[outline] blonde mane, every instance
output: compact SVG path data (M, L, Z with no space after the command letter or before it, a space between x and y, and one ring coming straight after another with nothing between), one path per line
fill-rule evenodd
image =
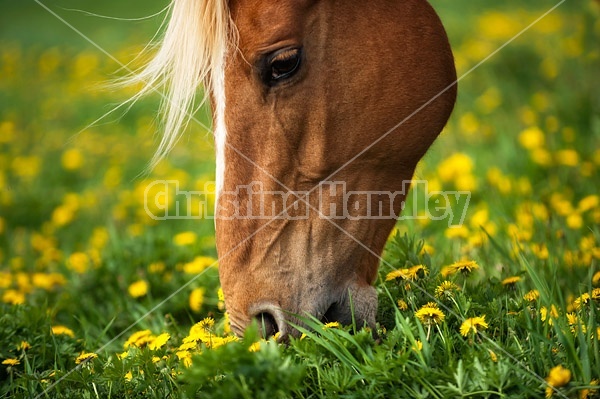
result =
M150 163L150 168L154 167L174 146L194 113L196 94L200 86L204 85L204 93L200 103L204 103L209 93L215 93L222 82L225 59L230 42L230 19L227 0L172 0L169 9L170 15L164 36L158 46L158 50L151 60L141 69L134 73L126 79L126 84L142 84L143 88L129 101L134 102L145 94L159 90L164 91L161 110L164 120L164 131L159 145Z

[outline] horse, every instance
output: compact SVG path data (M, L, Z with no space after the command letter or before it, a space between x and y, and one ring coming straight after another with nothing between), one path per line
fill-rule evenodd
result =
M153 162L159 161L174 146L199 101L210 100L216 156L216 245L219 258L219 275L233 333L241 336L252 320L258 320L265 336L296 337L306 318L376 327L377 295L374 285L384 245L401 212L407 188L417 164L446 124L456 101L456 70L447 35L437 14L426 0L378 0L370 2L350 0L171 0L164 34L153 57L132 79L145 84L140 96L163 84L166 90L164 105L164 133ZM386 193L396 193L379 202L379 211L390 208L385 217L372 216L371 198L360 193Z

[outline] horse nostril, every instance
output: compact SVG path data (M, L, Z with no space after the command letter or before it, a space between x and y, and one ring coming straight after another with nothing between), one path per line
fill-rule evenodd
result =
M278 332L279 334L278 339L282 339L287 335L286 326L286 321L284 313L280 307L274 304L266 302L261 302L254 305L249 308L249 313L257 322L258 326L263 338L267 338L274 337Z
M267 312L262 312L254 316L258 323L259 329L263 337L263 338L267 339L274 336L279 332L279 328L276 321L275 317L271 313Z

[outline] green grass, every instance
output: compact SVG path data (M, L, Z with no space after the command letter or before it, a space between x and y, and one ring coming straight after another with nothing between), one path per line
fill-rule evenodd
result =
M0 397L85 397L89 398L242 397L488 398L599 397L600 361L600 208L598 190L600 159L600 81L596 78L599 62L600 11L596 1L567 2L459 82L459 100L447 128L418 167L416 178L427 180L430 190L468 190L471 194L463 227L449 228L447 220L400 220L386 247L376 287L379 294L378 334L358 326L326 326L309 319L303 337L285 345L260 340L254 325L240 341L231 338L219 288L212 220L153 221L144 213L143 191L154 178L178 180L183 188L198 190L214 178L214 155L209 133L195 124L170 156L148 175L142 173L155 148L157 97L139 102L126 114L113 115L93 126L88 125L134 92L101 89L101 85L118 74L118 65L34 3L1 1L0 21L0 303ZM460 76L555 4L512 0L499 5L465 1L433 2L448 30ZM68 10L73 7L101 14L137 17L160 10L162 4L60 1L48 5L122 62L130 62L160 24L160 17L137 22L105 20ZM479 268L454 274L446 267L460 261L474 261ZM406 208L426 212L423 186ZM466 319L487 323L463 335ZM98 356L78 364L76 359L87 352ZM457 215L465 202L451 205ZM412 281L401 278L415 270ZM557 387L548 391L546 379ZM395 270L398 278L385 280Z

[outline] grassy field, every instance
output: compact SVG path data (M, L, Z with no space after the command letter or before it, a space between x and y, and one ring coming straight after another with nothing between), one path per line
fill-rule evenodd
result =
M433 1L447 28L454 49L460 80L458 105L446 129L418 168L417 178L428 181L428 190L462 190L472 192L462 226L449 227L448 220L413 219L400 221L386 248L379 278L379 343L361 326L324 325L307 319L312 328L286 346L259 339L254 327L240 341L231 336L219 287L212 221L153 221L144 210L144 190L153 179L177 179L183 188L200 190L214 178L214 156L209 132L194 123L172 154L149 174L143 173L156 145L158 97L142 100L126 113L117 112L90 127L91 123L133 94L134 90L105 90L101 85L122 74L119 63L131 62L159 27L161 16L132 22L95 17L71 10L76 8L104 15L134 18L159 11L165 4L138 0L126 2L54 1L48 7L114 57L108 56L35 2L0 0L0 325L0 397L85 398L245 397L484 398L600 398L600 78L600 5L591 0L564 3L474 70L479 63L557 3L542 1ZM425 215L424 192L419 186L408 208ZM465 204L455 203L452 210L458 215Z

